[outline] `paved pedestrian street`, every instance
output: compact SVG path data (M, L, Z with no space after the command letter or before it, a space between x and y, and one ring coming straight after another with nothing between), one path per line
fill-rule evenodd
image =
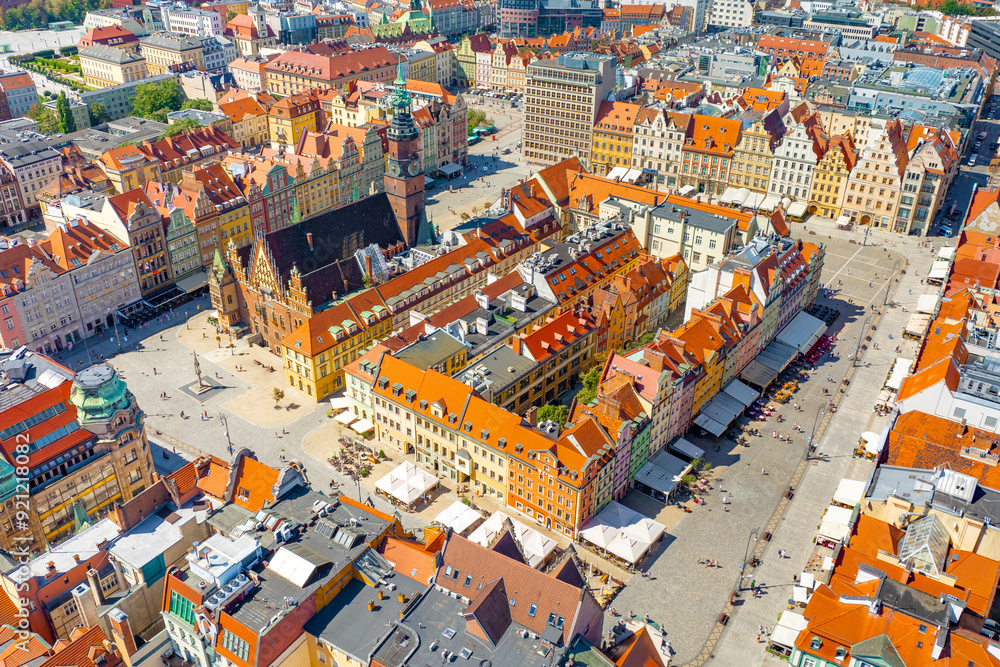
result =
M826 245L823 285L842 290L832 298L819 298L821 304L840 309L841 315L829 332L836 335L836 345L788 403L778 409L785 421L752 422L760 431L760 437L750 437L748 448L723 439L690 437L705 453L713 468L704 505L687 504L694 510L673 526L648 570L653 578L628 585L611 604L620 615L642 612L661 625L675 652L673 664L704 664L711 654L719 665L764 665L764 642L757 652L746 648L754 643L758 625L772 626L791 595L792 575L802 570L812 549L816 526L835 489L853 459L851 455L861 431L879 431L886 423L871 408L902 342L899 356L915 356L915 343L901 341L899 334L910 315L899 307L888 309L857 368L852 358L864 325L870 330L870 304L881 306L887 298L912 307L922 292L920 278L930 266L932 255L928 250L914 250L920 239L906 239L893 246L875 232L863 246L858 232L840 232L831 225L811 221L812 235L798 227L793 234ZM740 593L725 627L716 624L737 583L745 556L756 548L755 528L761 536L805 456L808 438L815 423L822 434L816 452L764 552L763 564L750 575L763 590L757 599ZM834 414L822 414L831 400L837 402L842 380L850 375L850 389ZM911 261L897 288L888 285L896 261L902 268L906 258ZM713 630L722 630L721 643L712 642L704 656L701 652ZM772 437L772 432L791 436L791 444ZM698 564L705 559L717 561L718 568ZM605 634L618 619L607 616ZM780 560L774 555L782 548L789 556ZM727 496L729 512L725 511L720 500ZM792 431L796 421L805 432Z

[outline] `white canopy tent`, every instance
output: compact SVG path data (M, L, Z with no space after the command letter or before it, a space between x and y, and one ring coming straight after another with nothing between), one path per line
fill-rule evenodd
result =
M796 202L791 203L787 210L787 215L790 217L800 217L805 215L807 208L806 202L794 201Z
M852 514L852 510L834 505L830 505L823 516L819 531L819 536L833 542L838 542L846 538L850 531L850 523Z
M349 411L344 412L335 417L336 421L344 425L348 425L357 419L356 415Z
M482 515L471 507L467 505L461 500L457 500L438 514L434 521L444 526L452 528L457 534L463 534L470 528L483 520Z
M750 192L742 204L744 208L758 209L766 197L764 194L755 192Z
M350 426L356 432L360 434L365 433L374 429L374 424L370 421L366 419L361 419Z
M926 294L919 296L915 312L927 314L933 314L936 310L941 298L939 294Z
M862 433L861 437L864 442L866 451L874 455L876 455L880 453L884 445L883 438L877 433L870 431Z
M376 482L376 489L407 505L411 504L421 496L425 494L436 486L438 481L435 476L421 469L409 462L404 462L388 474Z
M335 410L346 409L351 407L351 403L349 398L345 396L340 397L330 398L331 409Z
M897 392L900 388L902 382L910 373L913 364L913 360L901 357L897 357L895 361L889 377L884 384L885 387Z
M751 192L745 188L740 188L728 187L720 198L720 202L724 204L737 204L742 205Z
M808 622L803 615L792 610L785 610L781 614L769 637L769 645L787 656L794 649L796 641L799 635L807 626Z
M514 529L514 536L520 544L522 553L527 560L529 566L536 568L545 564L546 560L556 546L556 541L499 511L493 514L470 535L468 539L487 548L492 545L503 529L504 520L509 520Z
M759 207L762 210L772 211L777 208L781 205L781 198L775 195L767 195L760 204Z
M606 178L612 180L623 181L627 183L633 183L643 174L642 170L636 169L631 169L627 167L618 166L614 168L607 174Z
M941 282L947 278L950 267L950 262L945 260L935 260L928 274L928 280Z
M859 503L860 503L863 497L865 488L865 482L856 480L842 479L838 486L833 498L834 501L852 508Z
M927 314L913 313L909 319L904 329L903 336L919 340L923 338L926 334L931 322L931 316Z
M940 248L937 254L938 258L948 260L953 259L956 255L957 247L943 246L945 247Z
M586 523L580 533L581 538L603 549L621 559L631 564L638 562L665 531L665 526L642 515L629 508L611 500L608 505L596 516Z

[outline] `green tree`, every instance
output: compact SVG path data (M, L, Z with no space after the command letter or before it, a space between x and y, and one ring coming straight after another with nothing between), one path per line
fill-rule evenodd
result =
M493 118L487 115L484 111L477 109L470 109L468 112L468 133L471 135L474 129L478 127L488 127L494 124Z
M230 21L238 15L235 11L230 10L227 15L226 20L228 22Z
M52 134L60 132L59 120L56 112L39 103L28 113L27 117L38 122L39 128L39 132L43 134Z
M166 122L168 113L179 110L184 101L184 95L177 81L168 80L163 82L142 84L137 87L135 96L132 103L132 115L160 122Z
M190 118L185 118L174 123L162 134L160 138L170 137L197 129L201 127L201 124Z
M273 387L272 398L275 402L275 409L278 409L280 401L284 399L285 395L284 391L277 387Z
M542 407L538 410L537 417L539 421L551 420L560 426L566 423L569 416L569 409L566 405L550 404Z
M185 100L180 109L193 109L205 111L213 111L213 104L207 99L201 98L196 99L191 99Z
M599 384L603 365L601 366L595 366L588 371L582 378L584 386L576 395L576 399L578 403L585 405L592 403L596 399L599 389Z
M107 112L104 103L94 103L89 106L89 112L91 125L94 126L107 122L111 120L110 116Z
M60 92L57 101L57 114L60 132L68 134L77 131L76 123L71 109L70 104L65 92Z

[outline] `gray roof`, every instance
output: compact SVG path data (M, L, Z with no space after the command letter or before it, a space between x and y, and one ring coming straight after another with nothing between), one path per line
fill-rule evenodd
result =
M468 607L462 600L452 598L440 591L431 588L409 611L388 638L377 647L371 658L388 667L408 665L415 667L442 662L444 650L454 654L458 662L477 665L491 663L493 667L520 667L537 664L557 664L557 660L549 661L555 648L545 642L525 636L524 627L512 622L495 648L488 647L482 640L466 631L466 620L459 615ZM540 655L534 647L540 644L546 645L550 655ZM431 652L430 646L433 642L436 648ZM463 654L463 648L470 653Z
M162 32L141 39L139 44L147 46L169 49L179 51L184 51L202 48L202 40L198 38L194 38L184 35L172 33Z
M0 369L9 380L5 385L4 391L0 393L0 412L6 410L34 397L50 388L72 380L73 373L59 366L47 357L26 351L21 354L15 352L0 352ZM0 276L1 281L10 282L19 276L23 281L27 276L14 274L7 270L8 275ZM10 428L13 423L6 423L3 428ZM16 424L22 420L17 419Z
M665 202L651 211L653 217L662 219L680 224L682 213L684 217L684 223L690 227L704 230L719 234L725 234L738 223L734 218L722 217L697 209L694 209Z
M869 500L876 502L886 501L892 495L919 507L929 503L932 508L958 516L966 516L983 522L992 527L1000 526L1000 492L977 484L970 503L939 488L935 481L939 473L933 470L928 470L881 465L874 472L867 496Z
M389 580L397 587L392 591L385 591L384 599L378 599L378 591L358 579L352 579L336 597L306 623L303 629L311 635L323 639L364 665L369 663L368 657L385 637L391 632L403 611L428 589L428 583L420 583L396 572ZM369 612L368 601L375 601L375 608ZM399 602L399 594L405 595L405 602Z
M100 45L95 45L83 49L79 51L79 56L98 60L104 62L123 65L126 64L145 61L144 57L123 49L110 46Z
M458 377L462 382L474 387L477 391L489 400L514 384L538 366L527 357L517 354L509 347L504 345L482 358L477 360ZM481 372L484 368L487 372Z
M251 628L264 628L274 614L273 602L289 597L297 604L305 600L319 588L325 585L345 567L369 549L367 542L386 529L388 522L372 513L341 503L327 514L324 522L348 527L353 518L357 525L349 530L365 534L365 539L349 548L318 531L323 521L310 526L310 521L316 516L312 507L317 500L333 502L330 497L303 487L297 487L267 509L306 528L283 544L287 547L301 544L326 557L332 562L331 566L319 569L302 588L266 568L260 573L260 588L230 612L233 617ZM261 546L266 549L278 547L270 530L254 534L261 539Z
M445 331L438 331L398 352L395 356L418 368L428 368L464 350L466 345Z

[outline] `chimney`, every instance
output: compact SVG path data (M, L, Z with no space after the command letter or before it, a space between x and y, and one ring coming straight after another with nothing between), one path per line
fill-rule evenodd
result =
M313 236L312 232L307 232L306 236L307 242L309 246L310 251L314 251L313 240Z
M73 557L74 560L78 565L81 561L81 556L80 558L79 554L74 554Z
M374 285L373 266L373 262L372 258L369 254L365 254L364 257L366 274ZM310 238L311 238L311 233L309 234Z
M522 350L523 342L520 336L514 336L511 341L511 348L514 353L520 355L522 354Z
M47 563L46 579L56 576L57 572L55 564L52 560Z
M87 571L87 577L96 605L100 606L104 604L105 600L98 573L95 569L92 568Z
M127 614L115 607L108 614L109 623L114 642L118 649L121 658L127 667L133 667L132 656L136 653L137 649L134 635L130 627L130 623Z
M537 414L538 410L537 406L533 406L525 412L525 418L530 426L533 427L537 426Z
M529 195L531 198L535 198L536 188L534 183L533 182L530 186L529 191Z

